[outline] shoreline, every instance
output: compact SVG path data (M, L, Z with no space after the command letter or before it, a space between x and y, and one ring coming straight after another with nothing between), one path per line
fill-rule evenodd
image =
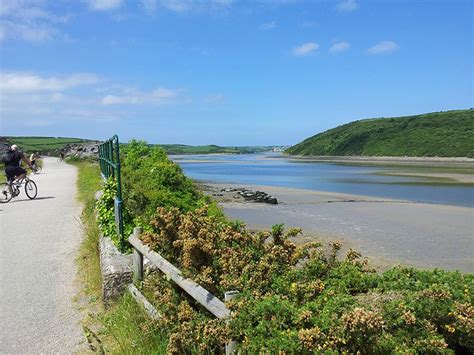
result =
M474 208L449 205L429 204L402 200L329 192L269 186L210 182L199 181L200 188L205 190L206 186L216 189L239 187L266 192L278 199L278 205L241 201L233 202L232 198L216 199L229 218L241 220L247 224L248 228L256 230L269 229L274 224L283 223L288 227L302 228L304 234L295 241L300 242L315 240L323 242L342 241L344 246L341 256L350 248L358 250L378 269L382 269L399 264L429 269L438 268L474 273L474 237L472 231L474 227ZM208 188L207 194L213 194Z
M364 163L376 165L385 165L388 163L395 165L432 166L433 164L438 167L457 167L474 168L474 158L462 157L410 157L406 156L402 157L390 156L312 156L290 155L281 154L281 157L293 160L321 162L346 163Z

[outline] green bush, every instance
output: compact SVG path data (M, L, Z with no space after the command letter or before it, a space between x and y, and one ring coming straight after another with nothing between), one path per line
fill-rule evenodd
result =
M192 181L185 176L179 166L168 159L164 150L158 146L151 147L142 141L131 140L122 150L122 173L124 206L131 219L138 219L146 223L155 212L157 207L176 207L183 211L193 210L203 203L204 199L195 187Z
M118 246L119 244L119 239L117 233L115 222L114 203L115 198L117 190L117 183L113 178L109 178L104 184L102 190L102 194L98 200L96 204L98 225L99 225L101 232L103 236L110 237L114 243Z
M121 146L121 166L124 230L125 238L131 234L135 226L141 226L146 230L150 230L150 221L158 207L177 208L182 212L194 210L204 205L208 205L209 213L222 218L223 214L215 203L211 203L208 198L198 191L191 180L186 177L178 165L169 160L164 150L157 146L150 146L144 141L131 140L127 145ZM118 247L119 242L115 227L114 212L114 199L117 189L117 183L111 178L105 184L103 188L104 192L97 204L98 216L98 221L103 235L111 237L114 242Z
M142 235L142 241L174 263L188 276L216 295L222 295L225 290L239 290L241 295L232 306L235 315L219 335L239 340L243 353L311 353L315 352L380 353L448 353L461 350L474 351L474 276L439 270L425 271L409 268L397 267L379 275L358 252L350 250L342 261L337 256L342 245L333 242L331 251L327 254L320 244L295 245L290 239L300 232L297 228L284 233L283 225L275 225L271 232L251 233L241 224L233 224L209 215L205 208L183 213L176 209L159 208L151 224L151 229ZM190 328L170 326L177 319L180 300L165 291L166 283L149 284L157 304L166 304L167 312L162 321L172 335L169 345L178 352L185 352L199 342L205 351L219 351L205 333L183 334ZM193 315L193 329L205 329L212 320Z

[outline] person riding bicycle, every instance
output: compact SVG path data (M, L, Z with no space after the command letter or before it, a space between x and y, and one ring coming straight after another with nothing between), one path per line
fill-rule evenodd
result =
M32 164L30 162L18 148L18 146L14 144L10 148L3 156L2 160L5 165L4 170L8 180L20 180L26 178L26 170L20 166L20 161L24 162L31 168Z
M36 164L36 159L40 158L39 157L39 155L37 151L36 153L32 153L29 158L31 165L31 166L35 166Z

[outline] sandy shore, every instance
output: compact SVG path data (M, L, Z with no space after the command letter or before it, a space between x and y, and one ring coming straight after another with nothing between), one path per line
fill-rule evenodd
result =
M474 168L474 159L465 157L406 157L378 156L371 157L367 156L298 156L282 155L283 158L297 160L326 162L349 163L379 164L386 165L386 164L403 165L453 167L457 167Z
M474 273L474 208L418 203L406 201L336 193L265 186L206 183L208 192L214 194L224 188L239 187L263 191L279 199L279 205L272 205L234 200L230 195L217 197L229 218L243 220L251 229L266 229L277 223L284 223L289 227L302 227L305 235L300 237L300 241L317 240L339 240L344 243L346 249L350 247L357 249L382 268L399 263L424 268L439 268Z

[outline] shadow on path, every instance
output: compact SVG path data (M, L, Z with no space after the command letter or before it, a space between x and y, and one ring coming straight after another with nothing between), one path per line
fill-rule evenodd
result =
M57 197L51 196L47 196L43 197L38 197L32 200L27 198L12 200L14 201L10 201L10 203L20 202L27 201L35 201L40 200L53 199Z

